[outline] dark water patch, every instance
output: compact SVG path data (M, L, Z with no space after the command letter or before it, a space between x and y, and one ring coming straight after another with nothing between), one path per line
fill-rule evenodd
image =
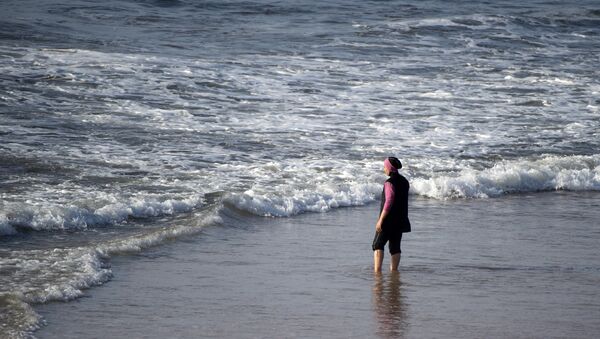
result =
M0 76L0 80L9 82L13 82L17 84L36 85L46 86L51 85L57 85L73 87L77 88L82 87L92 89L98 88L102 85L99 83L78 79L71 74L63 73L44 74L34 73L29 73L31 74L11 75L7 74ZM34 89L27 87L20 87L23 91L35 92ZM43 92L43 89L38 87L38 92Z
M269 4L260 4L255 2L247 1L221 2L223 1L207 1L200 3L196 3L192 6L201 10L219 10L228 12L231 15L264 15L268 16L275 15L280 15L284 16L298 14L308 14L313 13L313 11L305 7L286 6Z
M463 25L455 25L437 24L433 23L426 25L418 26L414 27L414 26L409 27L407 33L416 35L421 36L427 36L439 38L445 37L462 33L471 29L469 26Z
M390 2L385 2L385 6L383 6L383 10L380 14L384 16L382 17L393 19L402 19L415 17L416 15L424 13L425 11L423 8L416 5L408 4L394 4ZM430 10L428 8L427 12Z
M318 94L322 93L322 91L318 89L314 88L294 88L296 89L292 89L292 92L307 94Z
M545 100L529 100L527 101L521 102L514 104L517 106L537 107L544 107L552 105L549 102Z
M35 87L17 87L18 91L27 92L34 94L38 94L55 101L47 103L52 106L57 105L61 105L70 106L72 102L76 102L83 103L92 101L94 100L85 94L71 93L58 89L46 87L39 88Z
M201 87L219 89L225 89L230 90L234 88L229 84L224 82L204 81L196 81L195 84Z
M99 187L97 186L107 185L127 183L131 181L133 177L129 175L125 175L113 173L117 175L112 176L108 175L85 175L78 178L77 183L84 185L89 185L93 187Z
M128 19L128 23L132 24L133 25L145 24L150 23L148 24L162 23L166 21L164 16L154 15L143 15L139 16L136 16L132 18Z
M551 29L554 25L552 19L549 17L540 17L532 16L533 13L528 13L527 15L519 16L510 16L510 22L516 25L522 29L534 30Z
M70 37L64 34L51 30L53 29L44 30L44 28L35 25L16 23L18 22L8 22L0 22L0 40L21 46L27 46L39 44L44 44L61 41L71 41Z
M374 37L382 37L388 35L390 32L390 30L386 28L377 26L362 26L358 28L357 28L355 32L355 36L363 38Z
M161 44L161 46L171 48L182 50L186 50L191 49L188 46L184 45L179 45L171 43L166 43L168 44Z
M441 74L445 74L449 73L452 69L451 67L436 66L430 65L432 66L412 66L400 68L397 68L392 71L394 74L403 75L427 76L431 76L431 75L435 76Z
M153 0L149 1L137 1L140 5L150 7L169 8L173 8L185 6L187 4L183 1L177 0Z
M116 20L121 21L124 17L121 13L127 13L132 9L127 7L92 5L79 6L59 5L47 10L47 13L62 16L90 21L97 21Z
M533 93L540 94L549 92L546 89L542 88L537 88L515 87L496 87L494 88L489 88L486 90L493 92L497 92L515 94L531 94Z
M518 71L511 74L512 77L516 78L521 79L529 77L536 77L540 78L544 76L544 74L539 72L527 70L520 70L522 71Z
M268 16L275 15L285 16L303 14L309 14L313 12L303 8L283 7L268 5L252 6L254 5L245 5L240 8L236 11L233 11L233 14L248 15L264 15Z
M136 170L134 171L113 171L112 174L120 176L131 177L146 177L152 174L151 172L142 170Z
M482 26L484 23L481 21L474 19L464 18L460 18L462 19L452 19L451 21L458 24L468 26Z
M476 45L480 47L488 48L493 49L500 51L521 51L524 49L540 48L547 47L544 43L533 41L528 40L524 37L494 37L492 36L483 41L477 42Z
M576 27L577 28L591 28L598 29L600 26L600 19L588 19L578 18L575 18L571 19L559 19L555 20L556 23L563 26L570 28Z
M58 163L48 159L44 159L33 157L9 155L10 154L0 154L0 175L38 174L45 174L58 175L62 173L64 175L72 175L79 172L75 168L69 167L61 163Z

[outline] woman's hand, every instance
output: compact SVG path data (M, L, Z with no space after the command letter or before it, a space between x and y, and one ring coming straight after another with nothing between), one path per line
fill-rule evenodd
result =
M376 232L378 232L378 233L382 231L382 224L389 212L387 210L383 210L377 222L376 227Z

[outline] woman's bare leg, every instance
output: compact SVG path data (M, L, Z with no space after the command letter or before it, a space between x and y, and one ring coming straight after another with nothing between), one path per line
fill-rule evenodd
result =
M398 269L398 268L400 260L401 254L399 253L397 253L391 256L390 271L394 272L399 270Z
M383 261L384 255L384 251L382 250L375 250L374 253L374 272L376 273L380 273Z

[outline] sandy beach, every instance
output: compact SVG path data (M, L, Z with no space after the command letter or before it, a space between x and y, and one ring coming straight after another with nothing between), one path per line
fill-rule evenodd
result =
M68 303L55 302L35 307L47 324L35 334L40 338L199 338L366 338L370 337L393 338L593 338L600 330L599 266L598 193L554 193L521 195L476 201L435 201L417 198L410 201L414 232L404 236L400 275L387 273L388 255L385 260L386 270L380 277L372 274L372 253L370 247L377 205L347 208L321 214L305 214L289 218L268 218L250 217L234 210L223 211L223 224L206 227L202 233L132 255L114 256L111 261L114 278L103 286L86 291L84 297Z

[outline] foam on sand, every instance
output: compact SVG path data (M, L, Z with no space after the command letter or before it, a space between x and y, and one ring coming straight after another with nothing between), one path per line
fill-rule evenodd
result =
M36 312L32 309L30 305L24 302L15 294L4 293L0 293L0 332L3 338L27 338L26 334L39 328L39 324L40 318Z
M38 328L40 319L29 305L57 301L67 301L80 297L85 289L105 283L111 279L112 273L109 261L111 255L129 252L137 252L149 247L154 246L179 237L199 233L204 226L220 222L219 208L198 212L192 224L166 226L144 234L110 240L93 246L31 250L13 250L0 258L0 266L8 275L7 284L0 286L0 330L4 325L12 338L26 337L26 334Z

